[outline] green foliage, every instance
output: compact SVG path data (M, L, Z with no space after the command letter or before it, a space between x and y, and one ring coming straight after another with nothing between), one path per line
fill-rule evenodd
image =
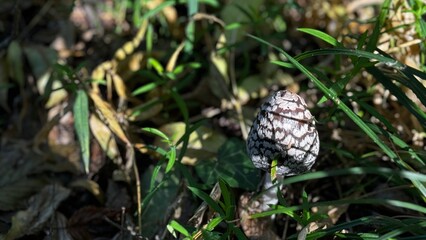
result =
M193 187L188 187L194 194L205 202L211 208L219 215L211 219L208 223L203 229L195 231L189 239L195 238L200 232L205 237L215 239L221 239L230 238L231 236L235 236L239 239L247 239L245 236L232 220L235 218L235 211L236 205L234 201L235 197L232 192L229 185L222 179L218 179L223 201L216 201L207 194L201 190ZM221 234L217 232L214 232L215 228L221 223L225 223L227 229L225 233Z
M74 122L77 135L79 139L80 147L81 149L84 168L87 174L89 172L90 158L90 142L89 119L89 104L87 95L84 90L78 90L76 93L76 97L75 102L73 108L74 118Z
M230 139L221 146L218 151L217 159L207 159L199 163L196 167L197 174L207 185L213 186L217 181L220 178L224 179L231 187L255 191L260 180L260 171L254 167L252 163L245 152L245 143L237 139Z

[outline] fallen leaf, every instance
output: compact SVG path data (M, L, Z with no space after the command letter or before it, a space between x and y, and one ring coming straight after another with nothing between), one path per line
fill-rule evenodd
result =
M59 185L48 185L42 189L39 193L33 196L29 201L29 207L25 210L17 212L12 218L12 225L8 232L5 236L5 240L9 240L16 239L23 236L38 232L42 229L47 222L52 216L55 213L56 209L61 202L69 196L70 190L63 187Z
M131 144L116 118L117 114L114 109L110 106L110 104L104 101L96 92L90 91L89 94L95 105L95 106L100 112L107 123L112 132L121 140L125 143L131 145Z
M114 163L118 165L122 163L122 159L119 153L119 150L115 139L110 129L98 118L93 114L91 114L89 122L90 122L90 128L92 132L92 133L100 145L103 150L109 158L113 160Z

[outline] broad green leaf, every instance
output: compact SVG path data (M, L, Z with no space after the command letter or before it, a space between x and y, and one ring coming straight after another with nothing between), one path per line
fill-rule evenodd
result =
M246 153L245 143L243 141L236 139L229 139L220 148L218 152L217 159L212 159L200 161L196 168L197 175L207 184L212 185L220 178L224 179L231 187L249 190L255 190L260 182L260 171L256 169Z
M84 169L86 173L89 173L90 157L90 142L89 119L89 107L88 96L84 90L77 90L75 102L73 107L74 119L74 124L75 128L78 138L82 155Z
M172 171L165 175L163 171L156 171L159 169L150 167L142 176L141 187L143 200L142 207L142 226L141 230L146 238L153 239L155 234L159 231L164 231L164 226L160 222L164 221L164 216L169 215L170 204L174 202L176 199L179 189L181 189L181 175L176 171ZM190 207L184 210L190 212L195 210ZM150 188L152 180L154 180L154 187Z

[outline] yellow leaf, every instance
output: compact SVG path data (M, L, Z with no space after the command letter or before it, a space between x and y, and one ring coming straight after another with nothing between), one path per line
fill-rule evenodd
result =
M116 93L117 91L118 96L124 99L127 99L127 91L126 86L123 80L119 75L115 73L111 73L111 75L113 82Z
M90 119L90 128L94 136L100 145L101 147L106 153L109 158L112 159L115 164L121 164L122 162L121 156L120 156L117 144L109 128L98 118L93 114L91 114Z
M169 60L169 61L166 67L166 71L171 72L173 71L176 65L176 63L180 53L184 47L184 43L183 41L175 51Z
M110 104L104 101L99 95L92 91L90 91L89 94L95 105L95 106L107 123L112 132L121 140L125 143L127 144L131 144L116 118L117 114L114 109L110 106Z

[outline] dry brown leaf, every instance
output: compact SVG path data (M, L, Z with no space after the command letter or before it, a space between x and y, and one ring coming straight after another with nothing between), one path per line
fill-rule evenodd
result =
M114 85L114 88L120 98L125 99L123 100L127 99L127 88L123 80L119 75L115 73L111 73L111 77Z
M117 114L114 109L110 106L110 104L106 102L96 93L90 90L89 94L94 103L96 108L102 116L100 117L104 119L111 130L120 140L129 145L131 145L131 144L116 118Z
M111 131L102 121L93 114L91 114L89 122L91 131L103 150L110 159L112 159L115 164L121 164L122 162L121 156L120 156L118 147L114 137L113 136Z
M69 196L70 190L63 187L59 185L48 185L42 189L39 193L33 196L29 201L29 206L26 210L20 211L12 218L12 225L5 237L6 240L16 239L20 237L40 231L46 223L54 213L59 204Z
M177 60L179 56L179 55L183 49L185 45L183 41L174 52L170 58L168 62L166 67L166 71L171 72L173 71L176 65Z

